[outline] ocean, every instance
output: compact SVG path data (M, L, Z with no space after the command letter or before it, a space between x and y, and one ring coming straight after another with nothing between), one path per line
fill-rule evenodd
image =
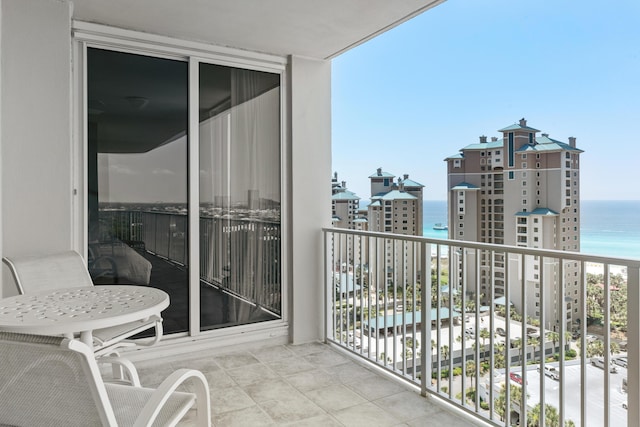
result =
M581 253L624 258L640 259L640 201L581 201ZM433 226L438 223L447 224L447 201L424 201L423 233L425 237L440 238L446 239L449 233L445 230L433 230Z

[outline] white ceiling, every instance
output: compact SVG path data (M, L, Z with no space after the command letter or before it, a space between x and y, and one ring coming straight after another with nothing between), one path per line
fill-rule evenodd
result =
M75 19L184 39L278 55L295 55L328 60L446 0L134 0L73 0Z

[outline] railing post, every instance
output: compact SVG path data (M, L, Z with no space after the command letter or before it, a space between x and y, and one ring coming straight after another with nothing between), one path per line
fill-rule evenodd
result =
M431 340L431 270L430 265L431 249L431 245L423 242L422 245L420 258L421 280L421 309L422 313L421 332L422 345L421 360L421 395L426 396L428 383L431 381L432 359Z
M627 335L627 344L628 366L627 370L628 380L628 401L627 426L630 427L636 426L640 417L640 267L634 266L627 269L627 287L628 291L627 310L627 322L628 326Z
M331 274L330 265L334 265L330 256L329 247L329 233L323 230L324 254L324 294L325 300L324 320L324 334L323 341L327 344L328 332L331 329L329 324L331 317L331 302L330 298L333 294L331 291L331 283L333 280L333 274Z

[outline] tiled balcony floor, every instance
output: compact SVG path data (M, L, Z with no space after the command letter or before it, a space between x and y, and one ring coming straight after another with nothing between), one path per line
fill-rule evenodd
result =
M156 386L173 371L179 368L189 368L201 370L208 379L211 395L212 421L214 426L388 426L436 426L459 427L472 425L468 419L459 417L436 403L431 402L414 391L369 369L319 342L300 346L285 345L209 355L201 352L178 358L136 362L143 386ZM181 425L192 425L188 418Z

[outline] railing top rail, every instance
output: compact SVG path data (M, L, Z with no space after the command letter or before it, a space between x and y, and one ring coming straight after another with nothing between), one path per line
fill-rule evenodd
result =
M505 252L517 254L530 255L535 255L550 258L568 259L574 261L580 261L625 266L635 268L640 268L640 259L622 258L588 254L581 252L576 252L504 245L487 243L433 238L380 232L375 232L327 227L322 228L323 233L336 233L371 237L378 238L402 240L457 247Z

